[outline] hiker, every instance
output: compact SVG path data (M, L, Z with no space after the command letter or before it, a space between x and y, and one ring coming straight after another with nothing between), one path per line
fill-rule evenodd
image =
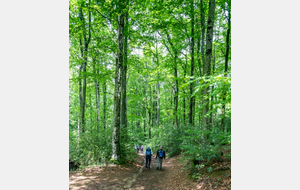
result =
M136 146L137 153L139 153L139 145Z
M145 151L146 163L146 170L147 168L150 169L151 157L153 153L151 149L150 150L150 146L149 145Z
M141 146L141 150L143 153L143 148L144 148L142 144Z
M155 158L157 158L157 171L159 168L162 169L162 163L164 158L165 160L165 152L162 148L162 147L161 145L159 150L158 150Z

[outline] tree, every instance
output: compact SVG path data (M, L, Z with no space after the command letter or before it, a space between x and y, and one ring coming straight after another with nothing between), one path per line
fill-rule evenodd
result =
M207 25L206 45L206 50L204 66L203 72L204 76L208 79L209 75L210 77L211 65L212 50L213 34L214 19L215 7L215 0L210 0L209 3L209 11ZM209 112L209 86L205 85L202 91L203 101L204 107L202 113L203 118L202 119L202 126L203 130L207 130L209 126L208 114ZM204 84L207 84L207 82L204 82Z
M123 10L124 4L120 2L120 11L118 17L117 23L118 33L118 39L117 54L116 58L115 79L115 85L114 100L113 125L112 146L112 159L116 161L120 161L121 152L120 151L120 113L121 93L121 86L122 80L126 80L126 78L121 78L121 74L124 73L122 65L123 65L123 49L124 37L123 39L124 31L124 15L122 8Z

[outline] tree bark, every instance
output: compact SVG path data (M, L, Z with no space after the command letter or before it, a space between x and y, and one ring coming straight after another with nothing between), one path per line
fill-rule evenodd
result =
M121 92L121 76L123 61L123 46L124 40L123 36L124 30L124 15L122 12L118 17L118 23L117 21L118 29L118 35L117 56L116 60L115 81L115 86L114 99L113 124L112 145L112 159L116 161L120 161L120 154L121 156L120 147L120 112Z
M229 48L229 44L230 30L231 23L230 19L231 17L230 12L230 8L228 7L228 25L226 40L226 46L225 63L225 67L224 76L227 77L228 65ZM225 109L226 111L225 107L226 95L226 90L223 95L222 112L221 128L222 132L225 128ZM227 6L230 6L228 4L227 4Z
M166 30L167 39L171 47L174 54L174 73L175 81L174 98L174 114L175 120L174 125L175 123L175 128L179 127L178 126L178 100L179 100L178 96L179 92L178 77L178 71L177 64L178 52L174 45L171 41L171 39L169 34ZM172 55L167 46L165 45L171 55L172 57Z
M96 125L97 133L99 133L99 129L100 113L99 101L100 97L99 92L99 87L100 85L97 79L99 77L95 77L94 80L95 86L96 102L96 107L97 111L96 116ZM95 74L99 74L99 69L96 70L95 65L96 65L96 61L94 59L94 63L93 67L94 71Z
M127 74L127 57L128 39L128 12L127 10L125 17L125 21L124 46L124 61L121 67L122 67L121 82L121 91L122 95L121 100L121 121L122 135L121 133L122 138L121 138L123 143L125 144L127 139L127 113L126 96L127 82L126 84Z
M79 17L82 23L81 22L82 27L84 43L83 46L80 38L80 45L82 60L83 60L82 67L83 84L81 93L80 94L81 96L80 101L81 99L80 109L81 113L80 117L81 121L80 121L82 133L86 132L85 131L85 113L86 95L86 75L87 61L88 47L90 42L91 36L91 29L90 31L91 23L91 11L89 11L89 15L88 34L88 38L86 35L86 27L85 20L83 16L82 7L80 7L79 10Z
M193 80L194 72L194 0L192 0L190 5L191 7L191 45L191 79L189 80ZM190 84L190 105L189 120L189 124L192 126L194 126L193 113L195 103L194 99L196 99L192 96L193 94L193 88L194 84L192 81Z
M204 67L203 73L206 78L208 79L210 75L211 65L212 48L213 36L214 17L215 7L215 0L210 0L209 3L209 10L207 26L206 45L206 51ZM203 117L202 118L202 126L203 130L207 130L209 126L209 122L207 114L208 114L209 110L209 87L207 86L205 86L202 91L202 95L203 100L204 108L202 112ZM205 135L204 138L205 142L207 139L207 135ZM204 84L207 84L207 82L204 82Z
M202 35L201 40L201 48L202 60L203 65L205 61L204 50L204 46L205 30L205 17L203 4L203 0L201 0L200 3L201 19L201 30L202 28L201 35Z
M104 81L103 84L103 127L105 131L106 128L106 81Z

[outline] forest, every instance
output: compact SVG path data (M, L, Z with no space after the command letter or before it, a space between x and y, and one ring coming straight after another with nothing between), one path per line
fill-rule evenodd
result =
M150 145L153 150L157 150L159 146L163 146L168 157L182 155L188 162L193 164L210 162L216 160L231 159L230 152L224 155L222 147L231 145L231 0L225 0L113 0L69 0L69 161L80 163L80 167L110 163L121 165L133 161L135 154L134 145Z

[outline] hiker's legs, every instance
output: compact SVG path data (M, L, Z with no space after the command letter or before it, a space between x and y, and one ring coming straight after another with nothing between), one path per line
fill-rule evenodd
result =
M148 166L150 170L151 159L151 155L149 158L149 165Z
M159 158L160 165L160 169L162 169L162 166L163 158Z
M150 158L146 157L146 169L148 167L149 159Z
M157 158L157 168L163 169L162 168L162 164L163 158Z

